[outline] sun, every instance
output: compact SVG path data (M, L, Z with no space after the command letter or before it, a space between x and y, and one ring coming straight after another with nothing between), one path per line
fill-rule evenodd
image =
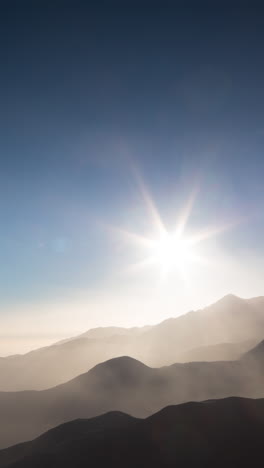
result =
M158 231L155 237L142 236L137 234L122 230L119 231L123 238L135 244L142 254L142 260L130 265L125 271L135 273L143 269L154 269L159 272L160 279L163 281L168 279L169 275L173 275L175 273L187 282L194 270L195 264L203 263L207 260L200 255L197 244L200 242L200 236L187 237L183 232L183 226L181 225L174 231L169 232L163 224Z
M158 269L161 279L167 279L170 274L177 273L187 283L195 269L196 264L207 265L211 262L202 255L199 248L199 244L233 227L239 221L234 221L216 226L207 227L187 235L186 230L186 226L190 217L197 192L197 190L193 190L187 202L180 212L176 223L171 231L167 229L151 197L149 192L145 187L141 179L138 178L139 186L143 201L151 221L149 227L154 235L153 236L144 235L111 226L111 230L130 243L132 242L142 254L142 260L131 265L124 271L131 272L135 272L147 268Z
M153 242L152 253L155 262L159 264L163 274L167 274L175 270L176 270L182 273L186 270L188 265L195 260L195 255L189 241L185 238L176 233L170 233L166 231L162 235L158 240Z

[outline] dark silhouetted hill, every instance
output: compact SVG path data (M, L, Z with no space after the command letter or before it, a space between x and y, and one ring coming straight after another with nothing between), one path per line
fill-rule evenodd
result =
M98 468L102 467L115 468L173 468L177 467L192 468L257 468L263 465L264 400L254 400L238 398L227 398L229 399L207 401L198 403L192 402L177 406L168 406L147 419L138 420L119 413L113 413L89 420L78 420L60 426L29 442L0 451L0 468L85 468L89 466Z

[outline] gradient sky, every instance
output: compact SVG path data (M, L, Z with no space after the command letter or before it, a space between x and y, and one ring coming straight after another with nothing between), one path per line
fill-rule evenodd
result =
M118 324L126 326L153 323L205 305L230 292L245 297L263 295L264 253L264 54L264 9L260 2L118 1L13 1L1 1L0 22L1 97L0 180L0 325L2 340L9 342L19 336L55 338L73 334L93 326ZM229 229L203 242L201 248L209 262L193 271L187 285L176 275L171 275L166 284L159 285L157 267L128 273L130 264L143 258L146 253L120 235L112 226L145 235L152 231L153 224L138 181L139 173L168 230L172 229L191 195L195 192L195 201L185 230L192 232L212 226L233 225Z

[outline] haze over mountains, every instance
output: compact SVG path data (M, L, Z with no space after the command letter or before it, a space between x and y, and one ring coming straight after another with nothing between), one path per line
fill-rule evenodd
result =
M72 420L95 417L113 411L128 414L132 417L122 417L123 422L136 418L146 418L165 407L190 402L231 397L264 398L264 297L244 300L230 294L207 308L165 321L155 326L127 329L112 327L90 330L81 335L29 353L0 359L0 448L31 440L52 428ZM96 444L95 457L98 449Z
M113 327L91 330L81 335L23 355L16 355L0 359L0 391L10 391L44 389L60 384L90 369L98 363L115 357L127 355L139 360L147 365L157 367L172 364L176 362L227 360L232 360L236 359L263 339L264 335L264 297L249 299L242 299L232 295L228 295L216 303L204 309L166 320L157 325L148 327L127 329Z
M151 368L130 357L120 357L101 363L86 373L66 383L50 389L41 391L0 392L0 412L1 416L0 437L0 447L6 447L12 444L32 439L48 429L64 422L79 418L93 417L109 411L121 411L136 417L146 417L166 406L191 401L197 401L234 396L257 398L264 397L264 340L255 348L241 357L238 361L198 362L182 364L174 364L170 366L159 368Z
M133 467L171 468L176 466L188 468L223 468L260 467L263 457L264 409L264 399L255 400L236 398L229 398L222 400L214 400L197 403L192 402L177 406L169 406L145 420L139 420L121 413L109 413L93 419L72 421L47 432L36 440L0 451L0 468L65 468L70 467L83 468L89 466L104 466L116 468Z

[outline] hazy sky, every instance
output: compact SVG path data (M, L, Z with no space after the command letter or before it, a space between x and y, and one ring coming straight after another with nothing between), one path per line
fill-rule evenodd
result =
M92 326L114 324L127 325L151 323L203 306L230 292L246 297L264 294L263 280L264 234L264 155L264 12L260 2L113 1L14 1L1 1L0 21L1 101L0 246L0 329L5 341L20 335L57 337L74 334ZM172 231L191 196L194 200L184 236L211 227L230 227L202 242L196 248L206 259L206 263L193 265L185 279L175 270L160 284L160 264L140 269L130 268L131 264L145 259L147 252L121 234L116 227L144 236L157 234L143 190L148 191L168 231Z

